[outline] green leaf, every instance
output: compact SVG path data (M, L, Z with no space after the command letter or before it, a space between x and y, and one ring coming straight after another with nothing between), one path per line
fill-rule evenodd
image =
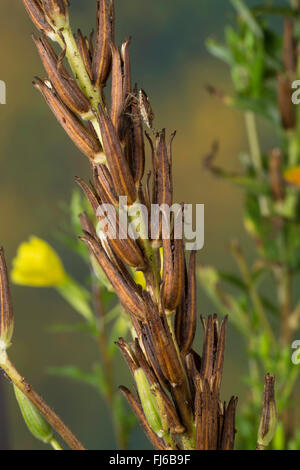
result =
M47 328L51 333L79 333L83 332L86 333L90 333L94 335L98 334L98 333L97 329L88 324L84 323L79 323L73 324L69 323L71 324L54 324Z
M67 281L63 284L57 286L58 291L62 296L76 311L92 324L94 323L94 315L89 303L91 296L89 292L76 281L72 278L68 277Z
M93 367L92 372L85 372L76 366L66 366L52 367L48 368L48 373L58 376L64 377L80 382L87 384L95 388L99 391L100 390L103 395L107 397L108 389L107 384L103 372L103 370L100 364L95 364Z
M233 63L233 59L232 55L230 51L227 47L222 45L216 41L212 38L208 38L206 41L206 45L207 49L212 55L228 64L228 65L232 65Z
M129 330L129 322L125 315L120 315L115 322L112 329L110 337L108 351L111 356L115 355L116 351L117 353L117 347L116 349L115 342L121 337L126 337L127 334Z
M252 32L256 37L261 38L263 37L263 32L255 17L251 11L245 4L242 0L231 0L231 2L233 6Z

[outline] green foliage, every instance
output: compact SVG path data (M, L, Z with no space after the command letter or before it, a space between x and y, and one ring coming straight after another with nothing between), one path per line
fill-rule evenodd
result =
M289 408L296 405L293 399L293 393L300 369L291 362L291 341L299 326L299 321L288 327L289 315L294 316L294 301L300 302L297 291L293 296L293 286L299 281L300 259L300 214L299 210L300 194L300 184L288 185L285 180L285 171L300 164L300 113L295 112L296 122L293 128L285 128L282 105L278 106L278 79L279 73L291 81L298 78L299 70L285 70L287 59L291 60L293 42L289 42L290 49L287 53L287 36L283 42L282 32L273 27L272 19L275 15L282 20L287 17L294 18L294 39L299 42L300 22L294 7L295 1L291 6L264 4L249 8L246 1L230 0L237 14L235 25L225 27L225 44L220 44L212 39L207 40L207 48L216 57L224 62L230 69L234 91L234 96L225 96L222 102L245 113L249 140L249 155L243 153L242 172L234 175L221 168L211 166L212 173L240 186L245 193L244 225L256 248L256 259L250 268L240 249L232 250L239 269L239 275L221 272L213 267L199 267L198 276L204 289L221 313L228 313L233 324L243 335L249 359L248 369L245 373L244 382L249 389L249 396L238 416L238 447L245 449L255 449L261 407L262 377L267 371L276 376L277 404L280 420L272 445L272 449L299 448L299 431L294 430L294 436L287 440L285 425L281 419ZM274 146L280 144L280 154L276 161L270 153L265 154L260 150L256 122L257 117L265 118L273 130ZM280 100L286 99L285 106L290 107L290 95ZM266 285L268 290L272 289L271 295L266 295Z

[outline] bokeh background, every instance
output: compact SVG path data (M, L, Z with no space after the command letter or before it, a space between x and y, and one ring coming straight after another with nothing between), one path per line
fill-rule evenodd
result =
M252 248L244 235L242 223L242 195L240 191L204 172L201 159L210 149L212 141L216 139L220 142L219 164L235 170L239 165L238 155L248 148L242 113L226 108L207 95L204 86L209 83L230 91L230 77L227 68L207 54L204 43L208 36L222 37L225 24L234 18L228 0L116 0L117 24L117 37L119 42L126 37L132 36L131 51L133 78L149 93L156 117L155 126L178 131L174 148L174 183L176 200L205 204L205 246L199 255L199 261L225 269L236 269L228 251L229 239L239 238L249 256ZM7 105L0 105L0 244L5 247L9 266L19 243L33 234L46 239L56 248L68 270L80 281L86 276L85 269L57 239L55 233L65 222L65 216L60 203L69 201L74 184L74 175L89 176L89 164L79 153L59 126L40 96L31 85L32 76L45 75L30 35L34 29L25 12L21 0L1 0L0 13L0 79L7 83ZM76 364L87 370L97 358L97 347L84 335L51 334L48 328L55 322L77 321L76 314L51 290L13 287L13 294L16 320L14 341L10 355L19 368L80 438L89 449L115 449L115 444L109 415L104 402L94 390L82 385L48 375L46 367L67 364ZM240 380L246 370L246 358L241 340L229 325L223 392L224 400L236 393L242 402L247 393L247 386ZM28 433L22 420L10 386L5 383L10 446L14 449L44 449ZM72 23L75 30L79 27L87 34L95 22L95 0L71 0ZM131 447L135 449L150 448L141 431L137 430L132 436ZM259 130L263 149L267 149L274 140L264 123L260 123ZM124 363L118 358L117 371L118 383L129 384L130 380ZM213 313L212 306L203 293L199 294L199 311L203 314Z

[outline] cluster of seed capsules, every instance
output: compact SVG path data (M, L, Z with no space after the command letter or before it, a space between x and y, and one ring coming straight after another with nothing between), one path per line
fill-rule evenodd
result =
M77 180L93 208L100 232L96 232L95 223L85 214L80 215L83 231L82 241L87 245L92 260L97 261L112 285L133 326L134 340L130 345L120 338L118 344L137 384L138 397L124 387L120 388L128 400L152 443L158 449L232 449L234 445L236 397L232 397L227 405L219 398L224 356L226 319L219 325L216 315L202 320L204 335L203 353L201 357L193 348L197 320L195 260L196 253L192 252L187 266L183 240L175 238L173 232L168 239L162 239L161 226L155 239L148 235L135 239L119 236L111 240L107 235L107 219L97 216L99 204L108 203L117 208L120 196L126 196L128 207L141 203L146 206L150 218L152 204L172 206L173 201L172 166L172 148L173 134L168 142L165 130L154 132L152 127L154 115L146 93L132 84L129 51L130 39L126 40L120 48L114 43L114 6L112 0L97 1L97 32L86 37L79 31L74 36L70 28L68 0L23 0L26 10L41 34L39 38L33 37L47 74L45 81L35 77L34 86L40 91L59 122L82 153L88 157L92 167L93 181L88 184L79 178ZM152 170L144 178L146 154L145 135L149 143L149 151L152 161ZM145 280L144 288L137 284L132 273L135 269L143 272ZM104 89L111 74L111 98L107 99ZM62 49L58 55L49 42L55 41ZM117 220L118 229L122 232L121 221ZM143 131L146 124L149 133Z

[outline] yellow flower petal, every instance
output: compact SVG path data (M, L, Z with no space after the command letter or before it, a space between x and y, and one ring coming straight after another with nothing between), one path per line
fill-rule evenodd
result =
M300 187L300 166L296 166L285 171L284 174L284 179L288 182L297 186Z
M142 271L135 271L132 269L133 276L135 283L141 286L143 290L146 289L146 283L144 275ZM163 275L163 248L161 247L159 248L160 260L161 266L160 273L161 279Z
M12 280L15 284L37 287L51 287L59 285L66 281L67 276L62 263L57 254L49 244L42 239L32 236L28 242L23 242L18 248L16 257L13 261L13 269L11 274Z

